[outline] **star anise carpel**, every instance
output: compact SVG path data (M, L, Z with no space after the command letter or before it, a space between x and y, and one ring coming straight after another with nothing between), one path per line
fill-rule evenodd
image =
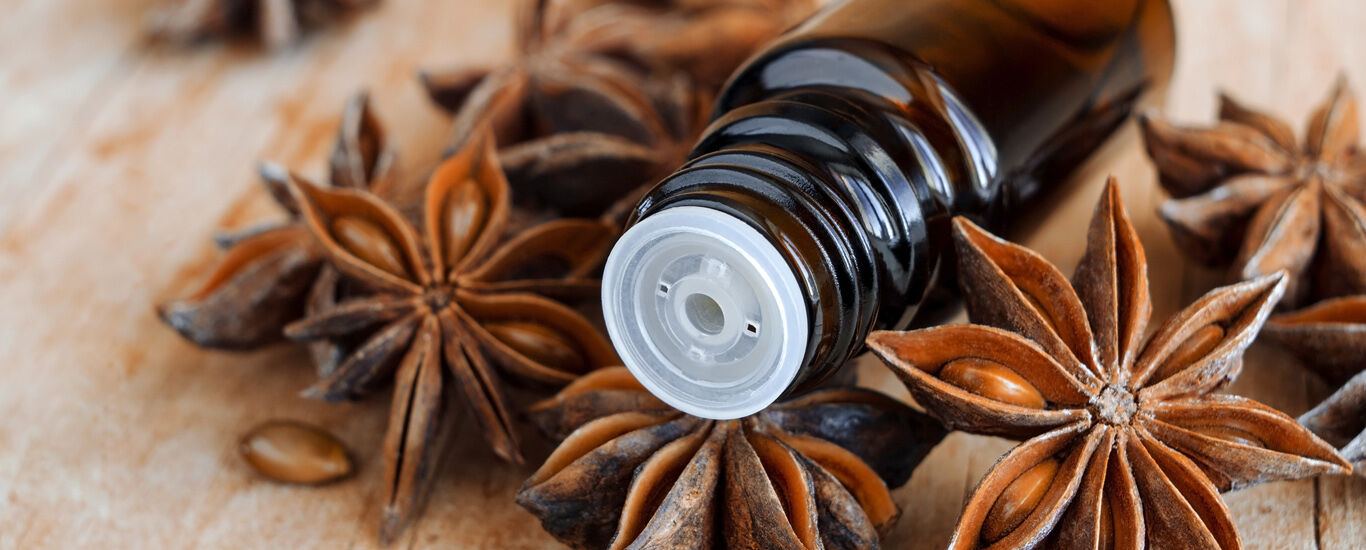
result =
M1332 444L1339 447L1342 455L1354 465L1354 473L1360 476L1366 476L1366 370L1363 370L1343 384L1329 397L1299 418L1299 422ZM1362 366L1366 369L1366 360L1362 360Z
M551 298L594 294L600 283L591 278L614 239L615 229L594 220L557 220L506 238L504 233L510 208L507 185L498 165L491 138L484 133L437 167L426 184L420 225L411 224L394 207L366 191L321 188L295 176L289 185L307 225L338 272L356 286L353 292L285 328L288 336L302 340L343 339L354 343L347 356L305 394L331 401L358 397L392 379L394 386L390 422L383 442L386 479L382 538L389 541L408 523L435 471L447 394L460 396L494 454L509 462L522 462L512 414L501 386L501 378L546 386L560 386L589 371L618 361L613 348L596 326L579 312Z
M953 221L960 280L972 324L944 326L907 332L876 332L869 339L870 348L894 370L919 403L948 426L969 432L1027 439L993 466L979 483L961 515L950 548L1241 548L1241 540L1219 493L1270 481L1348 472L1352 468L1331 447L1284 414L1247 398L1214 393L1239 375L1242 355L1287 286L1280 272L1215 289L1169 319L1144 339L1151 309L1144 251L1120 201L1118 186L1110 180L1089 227L1086 252L1070 282L1057 268L1030 250L999 239L961 217Z
M622 366L592 372L528 411L532 421L561 443L518 494L517 502L537 516L546 530L564 543L579 548L873 548L900 513L888 489L905 483L915 466L945 434L936 421L883 394L860 388L828 388L797 396L744 419L717 421L684 415L651 396Z
M262 181L269 194L288 216L287 220L270 222L214 238L227 252L214 271L200 287L188 297L158 305L158 316L192 342L203 347L226 349L250 349L282 340L284 325L303 316L308 295L331 290L334 278L324 261L322 248L298 219L298 207L286 189L288 173L276 165L266 163L260 170ZM352 97L346 104L331 157L328 181L333 187L363 189L388 181L392 175L393 153L386 145L384 130L371 111L367 94L361 93Z
M1332 385L1342 384L1366 367L1366 296L1358 295L1329 299L1299 310L1271 316L1261 334L1263 338L1289 350L1296 358Z
M1366 476L1366 405L1366 295L1330 299L1297 311L1271 316L1262 332L1263 338L1279 345L1291 352L1295 358L1337 389L1331 396L1300 417L1301 423L1329 442L1339 447L1343 456L1354 463L1356 474Z
M305 32L331 24L349 15L377 4L379 0L173 0L150 16L148 23L149 38L156 42L194 43L209 39L249 35L260 41L267 49L277 49L294 42Z
M1297 146L1291 126L1273 117L1244 106L1225 95L1221 96L1220 121L1210 128L1181 128L1148 116L1141 121L1147 149L1157 167L1163 187L1174 197L1160 207L1159 214L1167 223L1179 246L1194 259L1211 264L1232 263L1231 279L1249 279L1283 270L1290 276L1285 301L1291 307L1312 300L1348 294L1366 293L1366 158L1358 153L1358 109L1346 80L1339 80L1329 97L1310 117L1303 144Z

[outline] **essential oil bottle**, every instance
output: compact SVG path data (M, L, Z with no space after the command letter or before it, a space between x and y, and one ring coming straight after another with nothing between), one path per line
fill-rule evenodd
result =
M605 266L602 300L609 333L625 364L652 393L686 413L711 418L737 418L760 410L785 393L822 380L859 352L870 330L904 327L929 312L938 288L953 286L949 219L961 214L990 227L1003 225L1044 188L1055 184L1102 143L1136 107L1162 94L1171 73L1174 43L1171 9L1165 0L848 0L828 7L753 57L733 76L718 99L714 118L684 167L663 180L639 202Z

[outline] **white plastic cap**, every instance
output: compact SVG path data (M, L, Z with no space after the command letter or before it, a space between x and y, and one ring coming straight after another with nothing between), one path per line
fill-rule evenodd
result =
M794 273L773 244L757 230L735 217L717 210L695 206L681 206L664 210L640 220L619 239L607 261L603 277L602 302L608 333L626 367L655 396L687 414L714 419L733 419L753 414L775 401L792 384L803 361L809 336L806 303Z

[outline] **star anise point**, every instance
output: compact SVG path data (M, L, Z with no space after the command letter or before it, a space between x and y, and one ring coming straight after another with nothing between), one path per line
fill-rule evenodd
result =
M1086 252L1070 282L1037 254L989 235L967 221L956 221L959 270L971 321L988 325L950 325L902 333L874 332L867 344L892 368L920 404L951 427L976 433L1029 439L998 461L981 481L959 520L951 548L1011 548L1043 545L1072 548L1152 546L1238 548L1242 544L1218 493L1266 481L1345 472L1351 467L1332 448L1285 415L1245 398L1213 394L1237 376L1243 353L1287 286L1287 276L1279 271L1211 291L1143 338L1151 309L1143 250L1111 179L1098 203L1088 234Z

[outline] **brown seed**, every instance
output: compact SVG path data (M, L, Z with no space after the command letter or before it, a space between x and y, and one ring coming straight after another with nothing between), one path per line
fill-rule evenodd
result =
M339 480L352 472L352 463L343 445L335 437L319 428L297 422L276 420L259 425L242 438L239 447L240 454L252 468L266 477L281 482L303 484L319 484Z
M488 207L485 195L474 181L466 181L453 187L447 195L442 211L445 246L443 251L448 265L452 265L464 257L478 235L487 217Z
M539 324L519 321L486 323L485 328L496 338L526 357L543 365L567 372L580 372L587 363L587 359L583 356L578 347L563 334Z
M403 256L398 246L380 226L368 220L353 216L339 216L332 223L333 235L341 246L373 266L406 279L410 278Z
M980 358L960 358L950 362L941 369L939 377L949 383L979 395L1018 406L1039 409L1045 408L1047 403L1037 388L1016 372L997 362Z
M1154 375L1153 381L1160 381L1176 373L1203 358L1223 339L1225 331L1220 325L1212 323L1197 330L1171 354Z
M1043 498L1058 470L1060 465L1057 460L1047 459L1026 471L1017 478L1000 494L988 513L981 532L982 538L988 541L996 541L1008 534L1023 522Z
M1194 426L1188 426L1187 428L1198 433L1233 443L1254 447L1265 448L1264 442L1254 434L1245 430L1235 427L1223 425L1198 425Z

